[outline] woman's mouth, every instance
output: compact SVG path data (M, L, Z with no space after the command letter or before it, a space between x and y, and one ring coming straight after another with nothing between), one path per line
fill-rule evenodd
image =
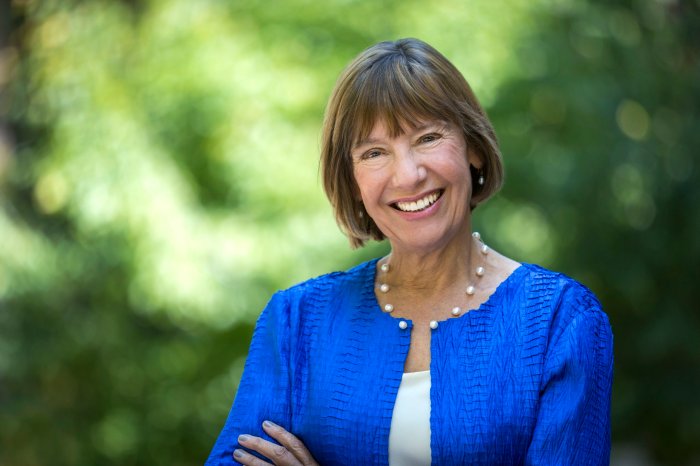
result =
M415 201L405 202L396 202L391 205L398 210L405 212L418 212L426 209L435 203L442 195L444 191L441 189L432 192L428 194L422 198Z

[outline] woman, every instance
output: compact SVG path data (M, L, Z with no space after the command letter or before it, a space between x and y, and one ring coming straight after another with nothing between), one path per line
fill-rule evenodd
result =
M324 465L607 464L609 456L609 406L612 372L612 335L606 316L591 291L569 278L534 265L520 264L488 248L471 228L471 211L499 189L502 179L501 158L493 128L462 75L448 60L430 46L413 38L377 44L361 53L340 76L326 111L321 158L324 185L339 224L355 248L370 239L390 241L391 253L348 270L319 277L275 294L259 319L234 405L207 464L320 464Z

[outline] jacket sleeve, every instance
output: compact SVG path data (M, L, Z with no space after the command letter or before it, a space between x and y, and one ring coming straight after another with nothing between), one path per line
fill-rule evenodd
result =
M610 402L613 364L613 346L611 329L607 317L597 305L577 313L562 330L547 350L540 394L540 403L537 421L525 464L532 465L609 465L610 445Z
M261 423L265 420L270 420L289 430L290 418L290 406L289 351L289 304L285 293L277 293L272 298L258 319L241 379L234 402L224 426L204 466L236 465L232 455L235 448L242 448L237 441L238 436L243 433L261 437L274 442L262 429Z

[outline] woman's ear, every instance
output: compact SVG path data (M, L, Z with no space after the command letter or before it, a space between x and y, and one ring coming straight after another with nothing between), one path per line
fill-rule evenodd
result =
M480 154L470 149L467 149L467 160L470 166L470 170L474 169L481 170L483 167L484 163Z
M481 170L474 165L470 164L469 168L472 182L472 190L474 186L474 185L478 183L479 176L481 176Z

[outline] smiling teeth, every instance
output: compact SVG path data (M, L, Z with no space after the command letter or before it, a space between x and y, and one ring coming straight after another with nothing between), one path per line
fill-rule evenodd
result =
M410 212L414 212L422 210L428 207L438 200L439 196L439 192L434 192L417 201L409 202L397 202L396 205L401 211Z

